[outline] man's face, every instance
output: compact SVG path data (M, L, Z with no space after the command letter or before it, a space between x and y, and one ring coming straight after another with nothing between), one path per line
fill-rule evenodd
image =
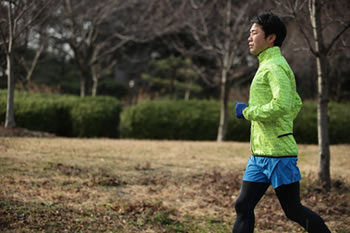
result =
M266 39L265 37L265 33L262 28L261 25L254 23L251 28L250 31L250 35L248 39L250 53L256 56L260 54L260 52L264 51L265 49L273 46L273 40L271 45L271 41L271 37L269 37L273 35L269 35Z

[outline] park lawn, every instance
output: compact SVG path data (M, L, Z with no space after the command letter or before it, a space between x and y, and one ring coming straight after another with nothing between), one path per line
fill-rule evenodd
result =
M235 216L233 205L238 195L243 172L250 153L249 143L227 142L200 142L97 139L0 137L0 232L158 232L224 233L230 232ZM301 194L303 203L319 213L326 221L333 233L350 233L350 145L337 145L331 147L331 169L333 181L332 192L326 193L321 191L316 181L318 165L318 147L314 145L300 145L299 167L302 171ZM299 226L286 219L271 187L256 208L256 233L290 232L304 232Z

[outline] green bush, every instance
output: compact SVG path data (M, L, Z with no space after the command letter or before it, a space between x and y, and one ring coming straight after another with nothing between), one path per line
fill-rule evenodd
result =
M329 123L330 127L329 131L330 141L331 144L337 144L341 143L345 144L346 143L350 143L350 105L348 104L330 103L329 108Z
M15 119L18 127L24 127L31 130L45 131L46 132L55 133L60 127L59 122L61 122L62 111L60 111L60 106L53 104L52 98L50 98L46 95L30 94L23 92L19 93L15 92L15 101L14 103ZM0 102L1 110L0 117L0 121L3 122L5 121L6 111L7 91L1 91L0 94L1 97Z
M122 108L120 103L117 99L110 97L88 97L82 98L74 96L66 96L35 94L31 94L24 92L19 92L15 91L15 119L17 126L33 130L43 131L53 133L59 136L92 137L119 137L118 127L120 114ZM0 91L0 121L5 122L7 92L5 91Z
M77 101L71 102L71 112L70 110L72 121L72 132L74 136L83 137L118 137L119 133L118 131L121 108L120 102L115 99L111 97L86 97Z
M297 143L310 144L317 144L317 109L315 104L310 102L308 102L303 104L302 108L294 122L294 135L297 142Z
M121 113L121 103L113 97L85 97L33 94L15 91L15 119L18 127L21 127L53 133L60 136L95 137L119 137L118 126L120 120L120 136L124 138L155 139L190 140L216 140L220 114L220 103L216 101L197 100L181 101L166 100L158 101L150 101L127 108ZM329 103L329 132L331 144L350 143L350 111L349 104ZM317 110L314 102L305 102L298 116L294 122L294 134L297 142L305 144L317 144ZM249 141L250 129L250 121L236 119L234 115L234 104L230 102L228 125L226 139L230 141ZM0 95L0 122L5 122L7 91L1 90Z
M331 102L328 109L329 121L329 139L331 144L350 143L350 120L350 108L349 104L343 104ZM304 103L302 108L294 123L294 132L297 143L310 144L318 144L317 127L317 107L315 103L311 102Z
M30 98L26 101L16 102L15 105L16 122L17 122L21 125L26 126L26 128L33 130L44 131L52 133L56 133L59 129L60 125L59 124L60 120L59 107L52 103L52 100L38 99Z
M215 140L217 136L217 130L219 125L220 109L220 104L216 101L195 100L185 101L184 100L178 101L165 100L161 101L151 101L127 108L123 112L121 116L121 137L132 138L163 139L199 140ZM236 120L230 113L228 132L227 136L228 140L246 141L249 140L249 122ZM230 104L230 112L232 113L234 106Z
M220 109L220 103L217 101L201 101L197 100L185 101L167 101L151 101L127 108L122 112L121 119L121 137L128 138L159 139L203 140L216 140L219 119ZM317 144L317 112L315 103L309 102L305 102L298 116L294 122L294 134L297 142L304 144ZM350 109L348 104L342 104L330 103L329 108L330 126L329 130L330 134L330 142L333 144L346 143L350 143L350 120ZM234 103L229 103L229 110L228 129L226 139L230 141L249 141L250 129L250 125L249 121L236 119L234 115Z
M181 101L174 102L169 100L163 101L151 101L130 107L123 112L121 116L121 137L143 138L156 139L180 139L187 140L192 139L199 127L198 120L200 115L202 115L201 111L196 108L199 105L190 106L190 102L194 104L193 100L188 103ZM206 106L209 108L212 106ZM216 119L208 118L210 119L214 120ZM192 123L196 122L196 124Z

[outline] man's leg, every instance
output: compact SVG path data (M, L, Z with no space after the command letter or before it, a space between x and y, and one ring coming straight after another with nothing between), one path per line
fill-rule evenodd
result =
M233 233L253 233L255 220L254 213L254 209L256 205L264 194L269 186L269 183L263 183L243 181L241 189L240 194L236 202L235 207L237 215L235 223L233 229Z
M275 189L276 194L285 213L288 218L298 223L305 228L306 231L310 233L330 233L330 231L320 216L309 209L303 206L300 202L300 194L299 181L291 184L281 186Z

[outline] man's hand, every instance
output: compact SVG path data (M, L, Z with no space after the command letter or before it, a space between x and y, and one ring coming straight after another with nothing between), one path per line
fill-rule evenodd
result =
M237 118L245 119L244 115L243 114L243 110L248 107L248 105L244 103L240 102L236 102L235 110L235 114Z

